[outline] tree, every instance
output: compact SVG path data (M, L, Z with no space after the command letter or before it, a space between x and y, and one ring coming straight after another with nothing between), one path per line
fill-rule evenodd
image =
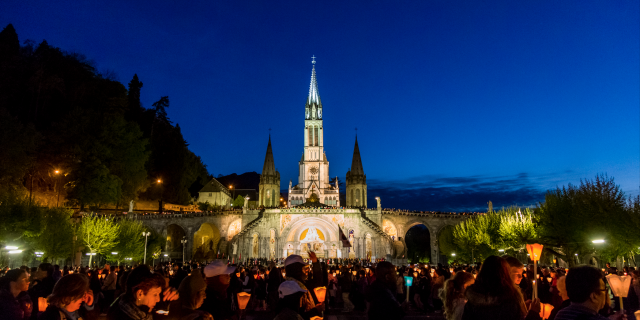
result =
M0 174L0 192L7 192L7 189L16 190L24 190L23 186L23 179L35 162L36 149L40 136L32 125L23 126L18 119L10 115L8 110L4 108L0 108L0 141Z
M602 175L597 175L594 180L581 180L579 186L570 185L548 191L545 197L545 202L540 204L537 210L537 221L540 226L540 236L542 243L546 245L546 249L565 260L572 266L575 262L573 256L593 253L595 248L591 241L595 239L606 239L606 244L602 250L609 257L624 255L634 251L640 245L640 240L637 232L639 225L638 216L626 206L624 194L615 183L613 178Z
M38 235L42 232L44 225L43 226L44 207L30 204L29 200L25 196L13 191L0 194L0 243L9 244L13 244L23 240L29 237L34 237Z
M238 195L235 200L234 200L232 204L233 208L240 208L244 207L244 198L240 195Z
M72 243L74 232L71 220L72 210L64 208L45 208L43 219L44 225L44 229L41 234L34 238L34 249L42 251L44 253L43 257L54 260L59 259L64 259L72 255L73 251L73 243Z
M458 247L456 246L454 241L455 239L453 233L455 227L450 225L444 227L440 232L438 236L439 252L443 255L450 256L455 253L459 251Z
M126 258L131 258L135 260L139 260L143 258L145 241L144 236L142 236L142 232L146 232L146 229L141 222L127 219L122 219L117 224L119 228L119 235L117 239L117 245L116 243L110 251L118 253L115 255L111 254L107 256L107 261L116 262L122 261Z
M533 212L528 208L523 209L515 207L508 208L498 212L500 219L499 234L502 245L502 249L512 249L520 251L520 250L525 249L526 244L536 243L538 237L537 226L533 220Z
M110 250L118 243L119 233L120 235L119 225L111 219L102 217L93 216L93 217L84 217L80 226L80 233L82 241L85 246L89 251L89 253L96 253L105 255L111 252ZM92 257L94 255L90 255L89 265L91 265Z
M78 163L72 175L75 179L69 185L69 190L68 194L71 199L76 199L80 204L81 210L83 210L86 204L95 206L95 211L99 208L101 204L112 203L121 197L121 190L122 180L118 177L110 173L109 169L102 162L97 156L91 156L83 162Z

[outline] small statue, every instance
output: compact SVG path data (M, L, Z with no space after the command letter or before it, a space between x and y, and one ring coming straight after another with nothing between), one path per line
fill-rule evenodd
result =
M129 213L133 213L134 203L133 199L132 201L131 199L129 206L129 211L128 211Z

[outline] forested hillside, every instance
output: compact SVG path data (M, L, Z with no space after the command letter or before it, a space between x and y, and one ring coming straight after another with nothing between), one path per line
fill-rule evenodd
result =
M10 23L0 33L0 142L0 193L17 193L27 196L33 195L34 201L55 206L60 193L60 202L86 209L96 209L104 205L126 207L131 199L162 199L166 202L188 204L200 187L211 178L200 157L190 151L177 123L172 123L168 115L171 110L169 96L158 97L158 101L147 108L140 103L140 93L143 88L143 80L134 75L126 86L107 74L98 73L93 61L79 53L68 52L44 41L39 44L26 40L21 44L16 30Z

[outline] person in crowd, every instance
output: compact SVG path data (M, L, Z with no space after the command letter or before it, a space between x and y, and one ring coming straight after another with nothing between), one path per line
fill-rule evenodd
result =
M38 268L37 275L36 279L38 279L36 284L31 287L28 292L31 298L34 312L33 310L31 317L32 320L37 320L40 308L39 305L40 298L47 298L53 291L56 282L53 278L53 274L54 270L53 266L49 263L41 263Z
M511 278L509 265L505 259L495 256L489 256L484 262L477 275L475 283L467 288L465 295L467 299L462 318L463 320L488 319L500 320L523 319L539 319L540 304L537 299L531 303L531 307L527 309L522 295Z
M256 285L254 290L257 301L257 306L256 311L267 311L266 304L267 292L266 288L265 271L262 267L257 272L255 278Z
M51 295L47 298L48 306L44 312L37 318L40 320L75 320L79 319L88 320L93 320L98 318L99 314L99 310L93 306L93 294L89 286L89 278L83 274L71 274L60 279L56 284Z
M13 320L23 320L28 319L32 312L31 308L33 304L28 301L26 303L22 303L18 298L22 293L27 291L29 287L29 274L25 270L19 269L14 269L6 272L4 276L0 280L0 313L2 319Z
M381 319L390 320L403 318L405 313L403 308L400 303L396 300L395 289L396 291L396 279L397 277L395 267L390 262L384 261L377 264L375 272L376 274L376 279L369 287L366 296L367 301L369 304L368 319L372 320Z
M213 317L207 311L198 310L203 304L206 297L206 290L207 286L198 269L197 272L193 272L182 281L178 290L179 296L178 300L171 302L170 307L170 315L173 319L182 320L213 320Z
M617 270L618 271L616 267L611 267L611 265L610 263L606 263L606 267L605 270L607 273L608 274L617 274Z
M268 305L271 310L275 310L277 303L278 299L278 289L281 283L283 282L281 270L277 268L275 262L271 262L270 265L269 273L267 281L267 290L268 294L267 301Z
M456 272L453 278L445 281L444 288L439 295L444 305L444 314L447 320L461 320L466 302L465 292L468 286L472 285L476 281L472 274L465 272Z
M215 320L221 320L234 319L236 316L232 308L232 300L228 293L228 290L231 282L231 278L230 274L233 273L236 268L231 266L227 266L222 260L216 260L205 267L204 270L206 285L205 293L206 297L202 305L199 309L212 315Z
M314 316L320 316L324 309L324 303L316 304L315 296L313 292L313 288L318 287L317 282L313 281L309 276L311 269L309 265L305 263L301 256L297 255L291 255L285 259L285 263L286 281L295 281L302 289L307 290L302 299L302 307L303 311L300 315L307 320ZM313 278L318 279L322 279L323 276L326 276L326 270L322 275L323 271L314 252L309 252L313 265Z
M102 289L104 295L106 307L107 306L111 305L115 297L115 293L117 280L116 269L115 267L111 268L110 264L106 264L104 268L103 273L104 275L106 272L106 276L104 282L101 289ZM94 294L95 296L95 291Z
M107 320L114 320L118 319L127 320L150 320L152 317L152 312L157 303L162 300L168 302L178 299L178 292L171 288L165 288L165 282L161 275L152 273L149 267L145 265L141 265L132 270L126 278L126 292L117 298L111 306L107 314Z
M98 272L95 271L88 273L90 290L92 291L93 295L94 304L101 310L106 310L107 305L104 300L104 296L102 292L102 285L99 276Z
M62 277L62 273L59 265L54 265L53 268L54 268L53 275L53 279L57 282Z
M570 269L566 277L566 288L568 297L570 301L570 305L559 311L555 317L555 320L605 320L607 318L597 313L604 307L607 302L607 291L603 277L602 271L590 266L578 266ZM608 318L611 319L626 319L626 316L622 311Z
M305 320L301 315L304 311L303 308L305 296L308 292L308 290L302 288L297 281L288 280L283 282L278 289L279 300L276 310L277 315L273 320Z
M558 279L557 278L556 287L560 296L562 300L562 302L559 306L555 306L553 310L551 311L550 315L549 320L554 320L557 315L558 312L563 309L567 307L572 303L569 299L566 289L566 278L567 277L563 276Z
M431 298L434 310L441 310L443 305L443 304L439 297L439 291L444 287L445 275L445 271L442 267L435 270L432 281L431 292Z
M174 288L178 288L182 281L188 274L189 273L182 269L182 263L175 263L173 267L173 274L171 279L169 285Z
M338 278L338 283L341 289L342 293L342 298L344 306L343 312L347 312L348 313L354 311L354 306L350 300L349 295L352 290L353 286L353 275L351 271L344 265L340 274Z

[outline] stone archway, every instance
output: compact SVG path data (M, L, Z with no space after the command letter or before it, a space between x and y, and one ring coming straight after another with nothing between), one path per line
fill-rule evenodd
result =
M295 221L283 229L282 235L286 235L283 245L284 250L283 255L291 254L290 250L294 250L294 254L299 254L303 256L310 250L314 250L321 257L329 257L331 245L338 243L338 230L336 224L322 218L316 217L307 217ZM317 239L312 239L308 236L310 231L313 235L317 235ZM308 230L313 229L313 231Z
M185 229L181 226L176 224L171 224L167 226L167 230L165 250L169 254L174 258L178 257L182 258L183 250L183 245L181 241L186 235Z
M407 226L406 233L404 239L406 246L406 257L409 261L414 263L419 262L426 262L427 260L432 263L437 261L437 257L432 257L431 247L432 237L431 230L427 224L420 222L415 222Z
M211 260L217 258L218 247L220 243L221 237L219 229L214 224L208 223L204 223L200 226L199 230L194 233L193 240L193 259L197 261L206 260Z

